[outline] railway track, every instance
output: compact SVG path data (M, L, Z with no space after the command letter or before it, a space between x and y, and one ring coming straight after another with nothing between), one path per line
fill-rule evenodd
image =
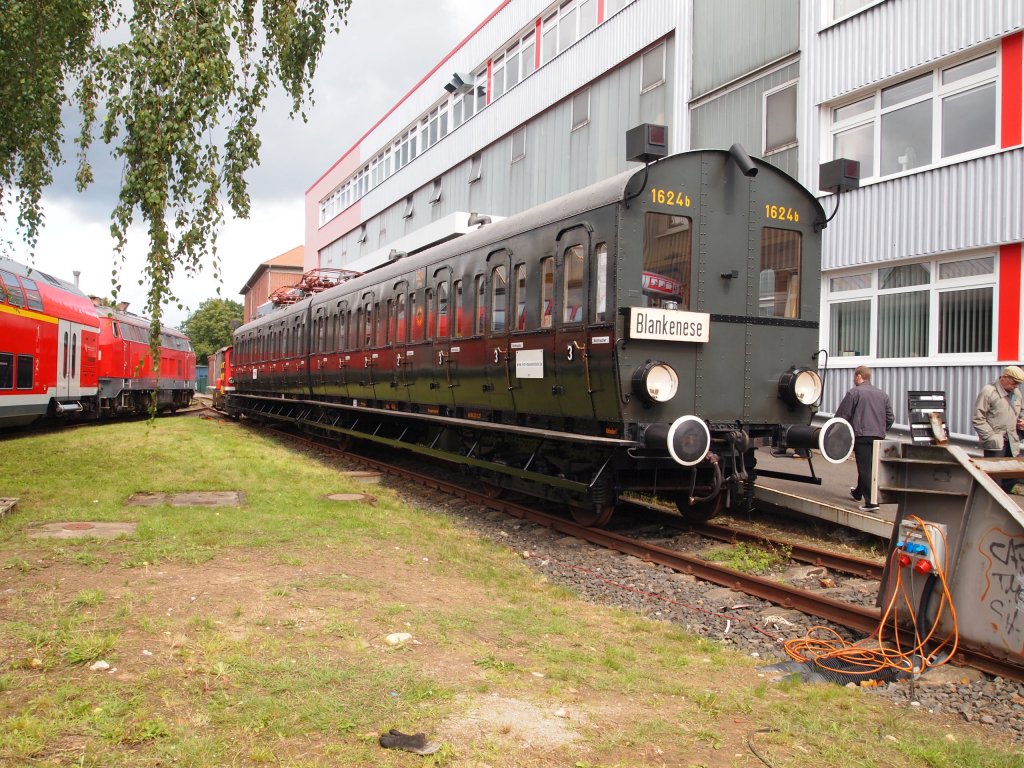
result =
M568 536L738 592L766 601L774 605L819 618L858 633L871 635L879 629L881 618L879 609L835 599L819 591L812 591L789 585L773 579L737 571L694 554L678 551L613 531L582 526L567 518L510 500L496 497L486 489L477 491L437 476L404 468L372 457L339 450L320 441L275 427L275 432L296 441L339 455L358 465L472 504L494 510ZM631 499L622 502L643 508L645 514L664 527L726 542L745 542L785 550L793 560L870 580L881 579L883 563L844 553L826 550L789 540L743 530L733 525L712 524L690 525L674 514L651 504ZM973 667L993 675L1024 681L1024 670L972 649L960 647L952 660L955 664ZM223 416L207 406L210 412Z

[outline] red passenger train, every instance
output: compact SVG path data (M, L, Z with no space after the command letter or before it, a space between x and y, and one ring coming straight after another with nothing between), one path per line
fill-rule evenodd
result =
M173 411L189 405L195 391L196 359L187 336L168 327L161 330L159 377L155 371L148 341L149 321L118 308L97 306L75 286L0 256L0 429L24 425L48 418L96 419L126 414L147 413L155 390L160 411Z

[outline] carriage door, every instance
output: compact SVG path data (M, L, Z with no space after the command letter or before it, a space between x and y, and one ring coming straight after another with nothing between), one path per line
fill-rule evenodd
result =
M309 374L313 390L319 394L323 394L327 382L328 348L327 340L328 332L328 304L321 304L313 314L310 342L309 367Z
M58 320L57 372L57 387L56 398L63 399L80 397L82 393L80 381L81 377L80 370L82 350L82 325L64 320Z
M587 326L589 302L589 233L580 226L560 234L560 269L556 274L555 297L556 322L555 361L557 382L553 389L564 417L592 419L595 415L591 400L588 352Z
M510 334L511 318L514 313L510 306L510 287L511 253L506 249L500 249L488 255L487 261L486 300L485 335L486 369L485 386L489 395L491 408L496 411L515 410L515 356L511 346Z
M432 394L431 402L447 407L454 406L454 390L456 389L457 371L451 352L451 339L454 331L452 320L454 316L451 299L451 280L452 270L448 265L435 271L432 277L431 305L428 309L428 335L432 339L431 358L429 365L429 386Z

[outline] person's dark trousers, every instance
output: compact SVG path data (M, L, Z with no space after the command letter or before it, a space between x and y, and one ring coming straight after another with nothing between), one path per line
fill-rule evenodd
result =
M873 448L874 442L882 438L872 437L855 437L853 450L858 472L857 491L864 505L871 505L871 488Z
M1010 457L1012 454L1008 438L1004 434L1003 449L984 449L984 457ZM1002 479L998 481L1003 490L1007 493L1011 493L1017 481L1014 479Z

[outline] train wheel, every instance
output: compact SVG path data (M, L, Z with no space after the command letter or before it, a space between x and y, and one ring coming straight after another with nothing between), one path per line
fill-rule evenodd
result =
M608 524L614 514L615 508L614 503L605 503L605 504L589 506L571 506L570 509L572 516L576 523L585 527L602 528Z
M689 497L684 495L677 497L676 502L677 508L685 520L691 523L704 523L721 513L724 509L727 495L723 493L718 493L715 498L692 505L689 502Z

